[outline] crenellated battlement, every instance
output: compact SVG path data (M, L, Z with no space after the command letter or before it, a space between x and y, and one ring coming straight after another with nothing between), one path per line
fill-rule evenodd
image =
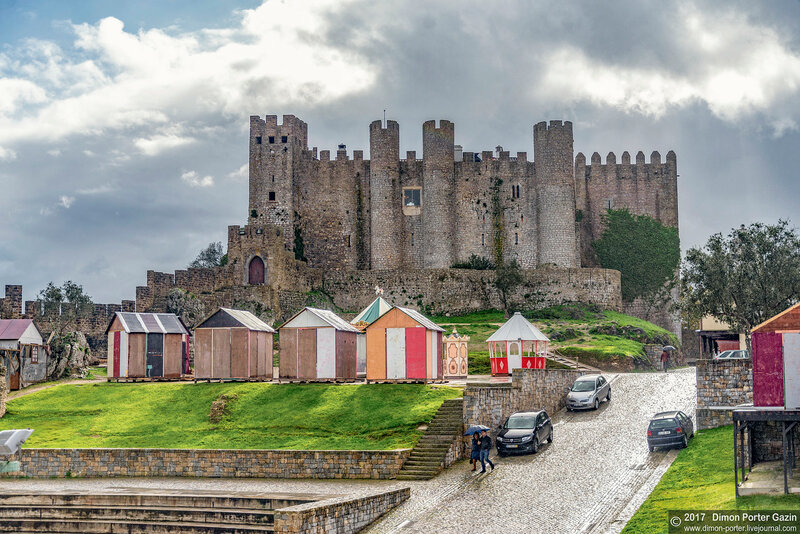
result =
M614 152L609 152L603 161L600 154L596 152L592 153L589 164L587 164L585 155L581 152L576 155L575 160L576 175L579 175L578 169L585 169L584 173L587 179L610 176L620 179L652 179L657 177L670 180L677 180L677 165L675 152L670 149L664 161L658 151L652 151L648 163L645 154L639 150L636 155L636 162L632 165L629 151L623 152L619 164Z

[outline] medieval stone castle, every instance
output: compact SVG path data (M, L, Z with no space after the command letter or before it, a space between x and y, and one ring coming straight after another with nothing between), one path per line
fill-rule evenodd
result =
M166 295L176 287L197 295L210 311L220 305L249 309L268 319L280 321L307 304L332 305L345 312L355 312L370 302L378 285L393 304L413 306L431 312L464 312L502 306L492 271L451 268L474 255L496 263L516 260L524 270L524 282L509 297L515 306L524 309L570 301L588 302L642 316L643 308L636 302L622 303L619 272L598 267L591 245L603 232L603 215L608 209L627 209L634 214L649 215L667 226L678 227L676 155L668 151L665 161L654 151L647 162L640 151L633 162L627 151L618 159L610 152L604 163L596 152L588 163L581 152L574 156L572 122L541 122L533 126L534 161L521 151L512 156L500 147L490 151L468 152L455 144L455 124L445 120L424 122L422 129L422 159L411 150L402 160L399 151L400 130L397 121L375 121L370 124L370 160L358 149L350 156L342 144L332 159L330 150L308 149L308 125L293 115L284 115L280 125L277 116L250 116L248 225L228 227L227 266L180 270L173 273L147 272L147 284L136 288L136 300L116 305L98 305L89 324L102 330L115 310L164 311ZM0 310L21 313L21 286L7 286ZM681 331L677 318L663 309L645 317L675 332ZM35 314L34 302L24 303L27 315Z

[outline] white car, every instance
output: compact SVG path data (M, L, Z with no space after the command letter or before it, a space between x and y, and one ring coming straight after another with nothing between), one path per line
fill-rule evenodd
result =
M749 351L745 350L726 350L714 356L714 359L749 359Z

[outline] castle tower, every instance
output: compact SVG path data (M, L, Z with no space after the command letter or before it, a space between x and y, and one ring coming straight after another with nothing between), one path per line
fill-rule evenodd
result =
M370 124L370 220L371 238L370 260L372 270L387 270L400 268L402 264L402 251L398 234L400 226L399 215L401 206L399 148L399 125L396 121L388 120L385 128L379 119Z
M576 231L575 224L575 194L573 160L573 139L572 122L551 121L549 125L545 122L536 123L533 130L535 159L538 248L538 265L551 263L561 267L578 267Z
M307 124L292 115L284 115L282 124L277 124L277 115L267 115L263 120L258 116L250 116L249 196L248 223L257 226L274 225L279 228L288 249L294 249L294 179L301 160L307 150Z
M22 285L5 285L5 297L0 300L0 319L18 319L22 317Z
M423 154L422 219L425 238L424 241L423 268L448 268L455 262L455 241L453 233L456 226L454 200L455 177L454 150L454 124L446 120L441 120L438 129L434 120L423 123Z

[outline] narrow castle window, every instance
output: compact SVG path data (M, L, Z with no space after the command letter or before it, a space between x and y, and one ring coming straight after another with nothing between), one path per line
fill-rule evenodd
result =
M411 236L411 246L414 246L414 234L412 231Z
M268 139L269 144L274 144L275 140L274 136L269 136Z
M515 233L514 236L514 244L516 245L520 244L519 243L518 233Z
M275 176L273 175L271 176L273 184L275 181Z
M521 215L520 218L521 223L524 223L524 215Z
M351 246L351 236L349 235L347 235L347 247L350 248Z
M275 201L276 199L276 195L275 191L271 191L268 193L268 197L269 201Z
M256 136L255 139L255 143L259 145L263 144L262 143L262 137L260 136Z
M484 246L485 246L485 234L481 234L481 245Z
M281 142L283 143L287 143L288 141L288 136L282 136L281 138Z
M608 210L612 210L614 206L614 204L613 199L606 199L605 203Z

